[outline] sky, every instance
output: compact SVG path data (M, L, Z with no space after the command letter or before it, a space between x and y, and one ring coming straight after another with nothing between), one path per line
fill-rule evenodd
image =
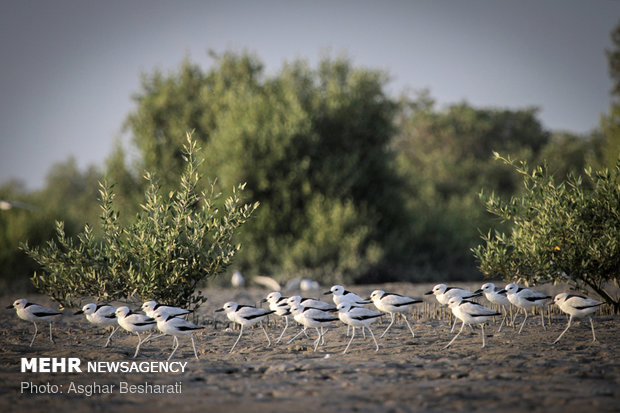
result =
M90 165L103 166L117 139L131 152L131 138L122 127L125 117L136 108L131 96L140 91L140 75L157 69L172 74L186 57L207 71L214 63L206 51L252 52L264 63L267 75L276 75L284 62L305 58L313 67L322 57L347 55L354 65L389 73L388 92L396 95L405 90L428 90L439 108L464 101L476 107L510 109L540 107L539 118L547 130L586 134L598 126L601 114L609 111L611 83L604 50L612 48L610 33L620 21L620 0L533 0L323 1L267 1L53 0L0 0L0 185L16 178L29 190L43 188L50 166L73 157L82 171Z

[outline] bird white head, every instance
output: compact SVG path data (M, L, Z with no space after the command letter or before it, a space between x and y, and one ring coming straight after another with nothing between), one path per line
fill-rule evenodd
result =
M122 318L126 317L132 311L126 306L121 306L117 308L115 312L116 316Z
M451 297L448 302L448 306L449 308L453 308L459 305L463 300L463 298L459 296L453 296L455 297Z
M335 285L331 287L329 292L326 292L326 294L342 295L343 294L345 290L343 286L339 285Z
M237 310L239 306L238 303L231 301L230 302L226 302L220 309L216 310L217 312L221 311L225 311L227 313L233 312Z
M374 301L380 299L385 293L383 290L375 290L371 293L370 298Z
M565 301L568 296L568 294L566 293L560 293L556 295L554 299L554 303L557 305L559 305Z
M27 299L16 299L13 304L7 307L7 309L14 308L17 310L24 309L28 303Z
M337 310L340 312L346 313L346 312L350 311L351 307L351 303L345 302L343 302L339 304L338 303Z

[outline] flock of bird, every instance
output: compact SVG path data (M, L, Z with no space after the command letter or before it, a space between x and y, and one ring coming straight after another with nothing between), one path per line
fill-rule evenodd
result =
M383 338L393 325L398 314L403 318L413 338L416 334L406 316L413 306L423 302L422 300L380 290L373 291L369 298L365 299L339 285L334 285L325 295L332 294L333 304L325 301L297 296L285 297L279 292L272 292L261 302L268 303L268 309L229 301L215 312L224 312L229 320L240 325L240 333L229 352L233 352L247 327L260 324L270 346L272 341L262 322L268 316L272 314L284 318L284 327L275 343L280 343L289 325L289 315L303 328L287 342L292 342L311 328L315 329L318 335L314 343L314 351L324 344L326 328L339 321L347 325L351 337L342 354L346 354L355 337L356 328L361 328L363 336L368 331L375 345L375 352L380 349L370 325L386 314L390 314L390 323L379 337ZM474 293L465 289L438 284L425 295L433 295L442 306L447 306L455 317L451 332L453 332L459 319L462 323L460 330L444 348L450 347L467 325L481 324L482 333L482 348L486 345L484 329L484 323L495 317L502 317L498 333L508 319L511 304L523 312L525 316L519 330L520 335L530 310L548 304L552 297L511 283L500 289L491 283L487 283ZM198 360L193 333L206 327L194 324L186 319L191 310L158 304L154 301L146 301L141 308L143 313L135 313L126 306L115 307L111 305L89 303L73 315L84 314L87 320L94 325L104 327L112 326L112 331L103 347L108 347L115 332L121 327L139 338L133 358L139 354L140 348L146 342L162 335L173 336L173 349L167 360L172 358L179 346L179 337L189 335L196 359ZM571 326L573 318L588 317L591 325L593 341L597 341L591 316L603 303L580 295L561 293L555 296L554 302L561 311L569 315L568 326L553 343L557 343ZM50 321L49 337L52 342L52 320L63 313L19 298L9 308L14 308L19 318L32 322L36 329L29 346L33 344L38 332L37 322ZM500 312L473 301L483 294L489 302L498 306ZM152 332L156 328L162 333L154 338ZM146 338L142 338L141 332L150 332ZM545 328L543 314L541 310L541 324ZM371 303L378 311L368 308ZM514 325L517 314L510 321Z

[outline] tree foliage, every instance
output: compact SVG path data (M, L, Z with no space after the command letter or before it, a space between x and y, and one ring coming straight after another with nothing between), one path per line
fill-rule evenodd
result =
M167 304L195 308L207 299L200 293L194 294L199 282L223 272L239 249L233 238L238 229L247 221L258 205L241 204L242 185L236 186L231 196L218 206L218 195L212 182L205 191L200 188L199 161L195 158L196 144L189 134L184 157L186 165L177 190L163 193L152 174L146 173L148 184L142 209L132 224L125 226L121 225L118 212L113 205L114 194L107 183L100 184L102 238L95 237L92 228L87 224L75 240L66 237L63 222L57 222L57 238L40 248L23 244L24 251L41 266L42 271L32 278L34 286L65 306L76 306L83 297L93 297L103 301L125 299L153 299Z
M138 110L129 116L128 124L146 160L155 160L153 166L172 172L179 169L157 149L162 138L169 154L176 154L178 144L166 138L175 135L176 125L191 125L203 140L205 162L203 171L210 176L217 176L224 187L239 181L247 182L247 196L263 205L242 235L244 246L238 264L254 273L264 272L284 278L299 272L321 277L325 281L349 282L364 275L381 257L380 246L401 213L398 191L399 178L393 168L389 144L394 132L392 120L396 104L384 94L385 75L380 72L355 68L345 59L324 59L314 71L303 60L287 64L279 74L269 78L264 75L262 64L253 56L228 54L213 56L217 65L205 74L186 61L178 73L165 77L160 74L144 78L143 92L137 95Z
M482 273L491 277L518 278L528 283L533 284L551 281L572 283L576 288L583 289L588 287L613 306L616 312L620 312L620 297L614 295L609 288L611 281L617 285L620 277L620 160L613 171L606 169L595 171L589 168L584 172L590 185L585 185L581 178L571 175L567 180L557 184L544 165L530 170L525 162L518 162L496 155L498 159L511 166L523 178L524 192L505 201L493 194L485 198L487 210L494 215L512 224L509 232L490 232L483 237L484 243L473 249Z

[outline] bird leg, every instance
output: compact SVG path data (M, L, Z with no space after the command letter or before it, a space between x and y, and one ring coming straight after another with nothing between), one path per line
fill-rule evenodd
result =
M49 327L50 341L55 344L55 343L52 336L52 322L50 322Z
M374 335L374 334L370 328L368 327L366 327L370 333L373 340L375 342L376 348L375 352L377 352L379 349L379 347Z
M285 326L282 332L276 341L276 344L280 342L285 332L288 327L288 316L286 316L284 317L285 321Z
M264 332L265 335L268 341L268 348L272 344L269 336L261 320L261 327Z
M109 337L108 338L106 344L105 343L104 348L108 346L110 343L111 339L114 334L119 328L121 326L116 326L113 330Z
M175 335L174 338L173 343L174 341L176 345L167 360L168 362L176 351L179 346L179 344L178 340ZM193 339L192 340L193 342Z
M596 342L597 341L594 330L593 321L591 317L589 317L590 322L593 336L593 342Z
M30 344L29 347L32 347L34 341L38 332L38 328L36 322L33 322L33 323L35 327L35 332L32 339Z
M355 334L355 327L353 327L353 328L350 341L349 342L342 354L346 354L347 351L350 345L354 338Z
M465 325L464 321L461 328L459 331L454 337L444 348L445 349L449 347L462 332L465 326Z
M411 333L413 338L415 338L415 335L413 330L405 314L402 314L403 317Z
M391 317L391 321L387 328L386 329L380 337L381 338L383 338L392 325L394 324L395 320L395 313L390 313Z
M230 353L231 353L235 350L234 349L239 341L243 333L243 325L241 325L240 333L238 337L233 346L229 352Z
M568 324L566 328L560 335L552 344L556 344L570 327L572 322L573 317L572 316L572 314L569 319Z
M524 309L525 317L523 321L519 330L518 334L520 334L526 321L528 317L528 313L526 309Z

